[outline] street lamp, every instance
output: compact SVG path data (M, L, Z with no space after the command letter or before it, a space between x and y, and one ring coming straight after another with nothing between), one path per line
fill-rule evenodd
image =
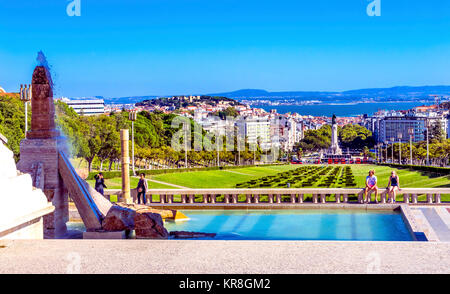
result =
M401 145L402 133L400 132L398 132L397 136L399 140L399 164L401 164Z
M386 143L386 150L385 163L387 163L388 157L388 143Z
M134 121L136 121L137 117L137 113L135 110L131 110L129 113L129 120L131 121L132 125L132 167L133 175L136 175L135 168L134 150Z
M412 162L412 140L414 133L414 128L410 128L409 127L408 132L410 139L410 165L414 164Z
M381 163L383 159L382 148L382 143L378 143L378 162Z
M31 101L32 94L31 89L31 85L29 84L27 85L26 83L25 85L21 84L20 87L20 99L23 103L24 101L25 111L25 137L28 130L28 102Z
M391 139L392 145L391 147L392 151L392 163L394 163L394 148L395 138L393 137L389 138Z
M427 148L427 152L426 163L428 167L429 165L429 120L427 119L425 120L426 130L426 138Z
M188 136L187 132L188 130L188 126L187 124L183 124L184 135L185 151L185 168L188 168L187 159L187 152L188 148L187 143L188 143L188 139L187 135Z

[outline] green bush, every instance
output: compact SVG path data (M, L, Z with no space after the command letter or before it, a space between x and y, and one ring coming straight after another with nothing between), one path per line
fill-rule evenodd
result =
M416 171L420 171L437 173L441 175L450 175L450 168L443 167L427 166L414 165L394 164L381 164L379 165L387 166L395 168L401 168L408 169Z

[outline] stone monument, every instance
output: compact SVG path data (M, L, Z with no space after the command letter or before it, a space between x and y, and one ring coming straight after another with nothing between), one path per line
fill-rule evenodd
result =
M32 110L31 130L26 133L26 139L22 140L20 144L20 160L16 166L21 172L36 175L38 170L41 170L39 177L33 176L33 186L37 187L41 187L49 202L51 202L55 208L54 212L44 217L44 238L56 238L63 237L67 232L66 223L68 220L68 194L58 170L58 157L59 151L63 151L67 153L67 147L64 138L60 136L59 132L55 127L55 109L53 99L52 81L50 73L47 67L43 66L37 66L33 72L32 81L32 98L31 102Z
M7 140L0 133L0 185L2 188L0 195L0 239L43 239L43 223L42 216L52 212L54 208L48 201L41 189L36 189L32 184L32 177L28 174L24 174L17 171L14 159L13 152L5 146Z
M338 143L338 136L337 129L338 131L338 126L336 122L336 117L334 113L332 117L331 134L331 145L328 151L328 154L333 155L342 155L342 151L339 146Z

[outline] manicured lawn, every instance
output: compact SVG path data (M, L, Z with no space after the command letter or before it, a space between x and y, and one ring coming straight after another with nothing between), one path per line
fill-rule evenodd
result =
M122 184L121 178L115 178L111 179L105 179L105 184L106 184L108 188L106 189L121 189L121 182ZM148 183L150 189L175 189L175 187L167 185L166 185L149 180ZM138 182L138 178L131 177L130 180L130 187L133 188L137 187ZM89 180L87 181L93 188L95 185L95 180Z
M294 165L284 165L282 166L254 167L226 170L203 171L179 173L172 173L153 176L150 178L160 181L178 185L190 188L234 188L237 183L269 175L274 175L278 173L294 169L298 167Z
M265 181L270 184L266 188L274 187L281 188L285 188L288 181L292 188L312 187L365 187L365 179L370 169L374 169L378 180L378 185L380 189L384 189L387 185L390 172L394 169L386 166L366 165L339 165L321 166L313 165L309 166L305 165L282 165L277 166L252 167L227 170L202 171L178 173L171 173L152 176L148 176L150 188L155 189L176 189L176 187L150 181L155 180L170 184L191 188L235 188L237 184L244 183L243 188L248 187L260 187L254 185L246 186L249 181L255 182L258 185L263 182L262 178L268 177ZM401 187L450 187L450 176L437 176L429 173L414 171L410 171L406 169L395 169L399 175ZM345 166L350 166L354 185L348 186L345 181L338 181L344 177ZM121 189L121 178L114 178L105 180L106 185L111 189ZM139 179L131 177L131 187L136 188ZM442 201L450 201L450 195L442 195ZM426 200L425 194L418 197L421 202ZM329 201L334 201L334 194L326 198ZM312 181L305 181L305 177L312 177ZM397 201L403 201L402 196L398 196ZM94 181L88 181L92 186ZM336 173L335 179L331 176ZM304 195L309 199L310 195ZM264 202L264 196L261 197ZM177 201L179 197L175 197Z

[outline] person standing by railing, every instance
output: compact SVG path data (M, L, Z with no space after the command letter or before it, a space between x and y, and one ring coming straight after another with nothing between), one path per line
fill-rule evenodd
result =
M102 173L101 172L94 176L95 182L95 190L101 194L104 195L104 188L108 188L107 187L104 182L104 178Z
M396 202L396 192L401 190L400 189L399 182L399 178L395 171L393 171L392 170L391 175L389 178L388 187L387 187L390 203L392 203Z
M137 187L137 196L138 204L141 204L141 197L142 195L143 204L146 204L147 202L146 196L146 192L148 189L148 184L146 179L145 178L145 174L141 172L140 177Z

